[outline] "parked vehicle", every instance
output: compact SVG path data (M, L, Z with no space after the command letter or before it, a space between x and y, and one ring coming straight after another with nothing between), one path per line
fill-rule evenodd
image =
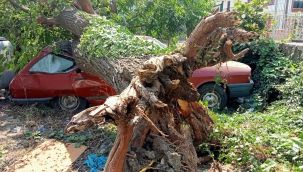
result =
M55 106L59 107L63 110L70 111L78 111L90 105L99 105L103 103L107 97L111 96L116 94L115 90L101 78L81 70L77 65L68 51L62 51L65 53L59 54L54 53L50 47L44 49L34 58L14 77L12 74L8 81L9 87L3 87L8 90L9 99L14 102L19 103L51 102ZM250 80L251 70L249 66L235 61L232 61L219 65L199 69L194 72L190 80L196 87L200 94L201 101L207 101L210 108L222 108L226 105L228 98L248 96L253 86L253 82Z
M190 80L195 85L198 90L200 94L200 101L208 101L208 107L213 108L218 108L220 109L226 106L228 99L232 98L241 97L245 97L249 95L253 87L253 82L251 79L251 68L247 65L239 62L233 61L228 61L228 62L209 67L202 68L194 71L192 76Z
M107 97L111 96L116 94L115 90L102 79L79 69L74 60L68 53L58 54L52 52L51 48L45 48L22 69L10 82L9 89L10 100L17 103L51 102L53 105L57 106L66 111L77 111L83 109L89 105L99 105L103 103Z
M5 38L4 37L0 37L0 55L2 55L8 58L12 57L13 53L13 47L10 41L9 41Z
M9 41L5 38L4 37L0 37L0 61L2 64L2 65L6 62L12 57L13 53L13 47L10 41ZM4 89L9 87L9 84L11 80L12 80L15 75L16 74L12 71L5 71L1 73L0 74L0 92L2 92L1 89ZM5 69L3 69L1 68L1 64L0 67L0 71Z

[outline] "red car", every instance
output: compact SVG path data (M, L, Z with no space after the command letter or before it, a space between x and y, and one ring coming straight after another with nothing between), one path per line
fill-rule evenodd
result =
M104 103L105 99L108 97L116 94L115 90L101 78L98 77L80 70L77 66L74 60L68 53L61 55L52 52L51 48L45 48L18 73L12 80L9 85L10 99L14 102L20 103L43 102L50 102L64 110L69 111L74 111L82 109L90 105L98 105ZM232 61L223 64L199 69L194 72L190 80L197 88L201 96L201 101L207 101L209 107L213 108L217 107L221 108L225 106L228 98L247 96L252 88L253 83L250 79L251 73L250 67L241 63Z
M245 97L249 95L253 87L253 82L251 79L251 68L247 65L239 62L233 61L229 61L221 64L214 65L216 66L202 68L194 71L192 76L190 80L195 86L200 94L200 101L207 101L210 108L221 108L225 107L228 99L238 97Z
M10 96L12 101L19 103L42 102L51 102L66 111L74 111L82 109L90 105L99 105L103 103L107 97L111 96L116 94L115 90L103 80L98 77L80 70L77 66L73 58L67 54L61 55L53 53L50 48L45 48L16 75L10 83L9 88Z

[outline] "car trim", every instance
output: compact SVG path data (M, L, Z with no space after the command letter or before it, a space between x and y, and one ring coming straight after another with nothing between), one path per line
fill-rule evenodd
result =
M28 103L47 103L54 98L50 97L44 98L15 98L9 97L10 101L17 103L23 104Z
M253 80L249 80L251 81L248 83L232 84L227 84L227 85L229 92L229 97L233 98L236 97L245 97L250 95L252 89L254 84Z

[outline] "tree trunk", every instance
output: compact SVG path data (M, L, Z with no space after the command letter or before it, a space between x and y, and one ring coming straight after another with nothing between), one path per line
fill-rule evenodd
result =
M121 94L107 99L105 103L98 107L92 107L74 116L67 126L65 131L70 133L85 129L96 124L103 124L108 117L113 120L118 128L117 138L109 156L105 171L113 172L132 171L139 171L143 169L160 169L166 171L197 171L197 165L198 159L195 150L195 146L200 144L207 139L212 129L213 122L203 107L197 103L199 95L196 89L188 80L194 70L198 68L212 65L243 56L249 50L244 50L238 54L232 54L232 41L245 41L256 35L234 28L228 28L235 26L238 22L235 18L234 13L218 13L201 21L188 39L183 52L161 56L128 57L116 59L84 57L76 45L89 22L74 9L63 11L59 16L51 19L38 20L41 24L56 25L68 30L76 36L74 44L74 57L83 70L99 75L115 88Z

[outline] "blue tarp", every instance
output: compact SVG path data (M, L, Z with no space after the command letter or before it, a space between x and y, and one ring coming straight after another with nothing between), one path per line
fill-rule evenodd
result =
M107 157L105 156L98 156L95 154L89 154L87 158L84 162L85 165L90 168L90 172L98 172L103 170L105 166L107 159Z

